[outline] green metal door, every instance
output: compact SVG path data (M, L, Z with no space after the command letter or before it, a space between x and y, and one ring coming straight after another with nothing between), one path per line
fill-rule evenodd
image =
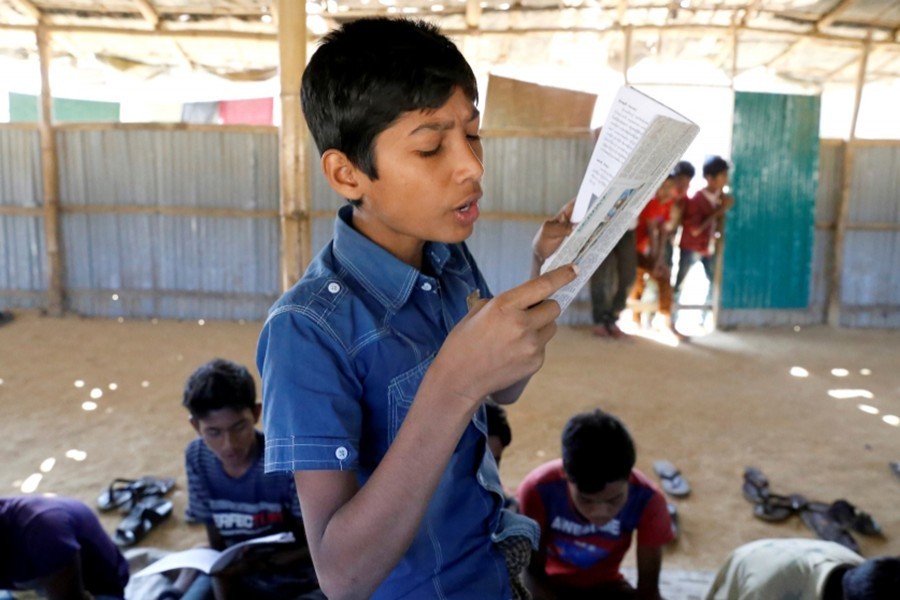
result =
M735 203L727 216L720 307L726 309L807 308L809 301L814 225L814 208L818 178L820 97L736 92L735 97L731 181Z

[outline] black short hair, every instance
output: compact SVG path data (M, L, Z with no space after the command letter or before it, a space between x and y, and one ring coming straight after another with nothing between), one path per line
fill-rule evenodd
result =
M678 162L670 173L670 177L686 176L692 180L695 175L696 171L692 164L689 161L683 160Z
M628 479L636 461L636 451L632 437L621 421L612 415L596 408L596 410L576 415L569 420L562 433L562 454L563 466L568 479L583 493L595 493L603 490L607 484Z
M705 161L703 167L703 177L713 177L729 170L728 162L719 156L712 156Z
M487 415L487 428L488 436L498 436L503 447L509 446L512 440L512 433L506 415L506 411L500 406L492 402L486 402L485 404Z
M843 579L844 600L896 600L900 586L900 557L879 557L868 560L846 572Z
M441 108L458 87L474 104L478 98L476 79L470 66L455 45L432 24L415 20L379 18L365 18L347 23L327 35L312 57L302 77L301 99L304 116L320 154L332 148L341 151L371 179L377 179L378 173L374 158L375 138L406 112Z
M256 388L254 380L248 370L243 366L228 360L218 358L208 362L197 369L186 381L182 403L194 418L201 419L211 412L227 408L237 411L254 408L256 401Z

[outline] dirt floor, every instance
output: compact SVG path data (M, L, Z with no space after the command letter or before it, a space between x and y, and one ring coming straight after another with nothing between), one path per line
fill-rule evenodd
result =
M885 539L859 538L864 555L900 554L900 480L888 468L889 461L900 461L900 428L890 415L900 415L900 332L818 328L721 331L675 348L644 339L606 341L593 337L589 329L562 328L551 344L546 362L518 404L508 409L514 440L504 457L501 473L507 486L514 487L532 467L559 455L559 433L568 416L598 406L623 418L638 442L638 467L653 478L652 461L665 458L679 466L694 489L690 498L676 501L684 533L678 543L667 551L665 566L684 569L715 569L729 551L741 543L764 537L812 537L798 518L776 525L756 520L741 494L742 472L750 464L766 472L776 493L800 493L822 502L844 497L873 515L883 525ZM183 523L186 494L182 449L194 435L179 401L183 382L193 369L215 355L252 365L260 323L137 321L45 317L19 310L11 323L0 327L0 433L10 454L0 469L2 495L14 495L31 485L35 492L74 496L92 505L111 478L151 474L177 477L174 516L147 537L143 545L180 550L204 539L203 529ZM122 516L103 513L102 522L111 533ZM828 391L850 389L852 398L835 398ZM791 376L791 367L807 369L808 377ZM831 374L835 368L847 369L846 377Z

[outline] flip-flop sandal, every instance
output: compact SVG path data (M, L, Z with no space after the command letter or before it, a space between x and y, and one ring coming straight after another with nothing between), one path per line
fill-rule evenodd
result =
M832 503L827 510L829 516L845 528L853 530L864 535L873 536L878 536L882 535L882 530L880 525L874 520L872 516L865 512L860 510L848 501L843 499L839 499Z
M856 553L860 552L859 546L853 536L848 532L826 512L822 512L815 510L803 510L800 514L802 520L820 539L835 542L842 545Z
M769 494L758 502L754 504L753 513L755 517L768 522L778 522L785 521L796 512L793 507L793 503L791 498L775 494Z
M746 467L744 474L744 481L742 489L744 497L749 501L755 504L760 502L769 495L769 481L762 471L754 467Z
M679 497L684 497L690 494L691 488L678 469L669 460L662 460L654 462L654 470L660 478L661 485L664 491L672 496Z
M130 511L139 500L146 496L162 496L172 489L176 480L172 478L161 478L150 476L146 476L137 480L118 478L114 479L106 490L99 495L97 502L98 510L107 511L119 508L125 512Z
M118 526L113 537L114 541L117 545L125 547L134 545L144 538L155 526L170 516L173 509L173 501L156 496L151 496L140 500Z

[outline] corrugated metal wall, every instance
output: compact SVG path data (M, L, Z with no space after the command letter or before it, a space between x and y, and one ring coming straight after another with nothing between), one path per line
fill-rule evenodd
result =
M230 319L260 319L278 294L278 185L277 138L276 134L101 127L64 129L57 133L60 159L61 233L66 309L89 316ZM498 293L527 279L530 267L530 242L540 222L575 194L592 147L589 138L489 138L485 140L486 166L483 212L517 213L514 219L483 218L470 243L492 288ZM0 280L0 306L43 306L43 294L27 296L33 303L12 302L28 289L46 290L42 218L0 215L5 228L2 247L13 245L17 257L3 260L5 280ZM3 193L3 203L31 206L40 201L39 142L36 131L16 132L2 128L4 190L36 181L39 188L28 195ZM316 151L312 148L312 242L314 253L331 239L334 211L344 202L330 189L319 171ZM566 316L567 322L584 321L590 314L576 303ZM9 273L35 273L31 283L11 279ZM39 245L29 241L32 229L41 236ZM21 148L23 138L31 140L30 155ZM21 258L22 249L37 250Z
M37 308L45 306L47 283L45 238L41 213L43 205L43 192L40 171L40 139L38 130L33 127L7 127L0 127L0 307Z
M112 129L58 131L61 206L61 240L67 308L83 315L224 319L260 319L278 294L278 172L277 137L272 133Z
M60 151L61 237L67 309L89 316L260 319L278 294L278 186L277 137L274 132L183 131L154 128L109 129L67 128L57 133ZM575 194L593 145L588 138L546 138L486 137L483 217L469 243L490 285L499 294L529 277L531 240L540 222ZM0 307L39 308L46 304L46 256L41 212L40 153L37 130L0 126ZM900 245L897 230L849 230L845 245L844 325L899 327L900 284L896 267ZM809 308L798 310L729 311L739 324L821 323L831 274L832 230L841 184L843 144L822 142ZM850 213L851 222L899 222L896 190L900 188L900 143L867 146L857 154ZM318 250L331 238L334 210L344 202L325 184L312 149L313 250ZM590 323L589 295L586 290L561 318L562 324Z
M872 143L861 143L854 147L853 174L851 181L848 221L844 245L841 304L841 325L853 327L900 327L900 229L900 144ZM893 225L893 228L878 229L867 225Z

